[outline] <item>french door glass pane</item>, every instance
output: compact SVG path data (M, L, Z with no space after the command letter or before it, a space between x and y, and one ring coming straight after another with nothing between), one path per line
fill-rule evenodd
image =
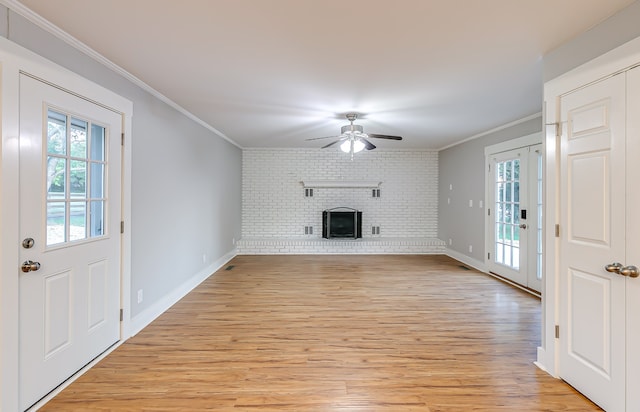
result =
M536 276L538 280L542 280L542 259L543 255L542 240L543 212L542 196L543 188L543 175L542 164L543 159L542 154L539 150L537 153L537 163L536 161L537 169L537 215L537 259Z
M496 232L495 245L495 261L499 263L515 269L519 269L519 243L520 229L518 225L520 220L520 184L519 180L520 172L520 160L516 159L496 163L495 168L496 174L495 223Z

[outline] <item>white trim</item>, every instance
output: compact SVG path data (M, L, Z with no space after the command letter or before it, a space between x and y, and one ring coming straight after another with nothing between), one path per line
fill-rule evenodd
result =
M132 336L138 333L151 323L204 281L211 276L229 261L235 257L237 253L235 249L224 255L192 277L163 298L159 300L132 319L131 320L131 328Z
M12 11L23 17L38 27L44 30L63 41L72 47L98 62L131 82L149 93L195 122L219 136L240 149L244 148L220 131L203 120L199 118L140 79L108 59L84 43L62 30L33 11L17 0L0 0L0 4L4 5Z
M0 59L2 83L2 144L0 148L2 152L2 162L0 166L0 183L2 191L0 210L1 242L2 258L0 262L0 362L1 369L0 382L0 410L18 410L19 342L19 285L18 278L19 250L18 246L19 232L18 222L19 212L19 184L16 178L19 174L19 79L20 71L24 71L100 103L114 111L122 114L125 127L130 136L133 106L130 101L0 36ZM127 295L130 282L130 233L125 233L122 240L121 282L122 286L122 307L125 313L130 313L130 300ZM123 193L125 205L123 213L130 215L130 203L131 169L130 164L123 169ZM128 338L128 323L125 319L121 326L121 340ZM130 157L130 145L125 153L125 157Z
M455 143L448 145L436 150L437 151L441 151L482 137L491 134L525 122L542 116L542 112L538 112L520 119L514 121L480 133L464 139Z
M472 267L477 270L486 274L488 274L487 268L484 262L475 259L449 248L445 248L445 254L450 257Z
M445 254L450 257L465 264L466 265L470 266L484 274L517 288L534 296L540 298L540 296L533 291L522 286L503 277L496 275L493 273L489 272L487 267L484 263L477 260L469 257L461 253L451 249L445 249Z
M337 180L335 181L301 181L300 183L306 188L379 188L382 182L378 181L345 181Z

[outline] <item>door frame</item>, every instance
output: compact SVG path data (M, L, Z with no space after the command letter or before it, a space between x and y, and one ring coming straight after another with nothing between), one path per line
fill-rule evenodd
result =
M485 157L485 210L494 209L494 201L491 197L493 182L489 180L489 168L492 163L493 156L497 155L501 153L537 145L542 144L542 132L534 133L485 147L484 151ZM493 215L490 216L485 212L485 246L484 261L488 273L491 265L488 253L493 253L494 247L492 240L494 227ZM526 289L526 285L520 285L513 283L515 286ZM527 245L528 249L536 245ZM503 278L510 283L512 283L509 279ZM527 170L528 175L531 170ZM528 270L527 266L524 270ZM533 218L533 213L530 220Z
M560 303L563 298L560 294L559 281L560 281L559 270L560 242L555 233L557 223L562 233L564 223L560 221L559 167L560 141L557 124L560 118L560 97L588 85L640 65L640 36L544 84L544 106L543 115L545 127L545 134L543 148L545 154L544 163L544 211L545 215L544 230L545 277L543 281L542 308L542 340L538 353L536 365L557 378L560 374L558 361L559 341L555 336L556 325L559 325L559 317ZM633 299L627 303L627 319L634 319L640 308L640 301ZM640 403L640 399L631 391L627 391L627 410L635 410ZM640 343L640 334L627 333L626 348L637 348ZM627 381L627 387L640 383Z
M22 70L47 82L121 113L125 136L122 157L122 218L125 222L125 230L121 237L121 260L120 264L121 280L120 304L123 311L123 319L120 325L120 341L111 350L131 336L130 325L131 232L129 223L131 214L131 121L133 114L132 102L0 36L0 70L1 134L0 155L2 159L0 170L0 377L0 410L18 410L19 336L19 269L19 178L19 75ZM47 400L63 389L64 385L43 399ZM92 363L77 373L66 384L84 372Z

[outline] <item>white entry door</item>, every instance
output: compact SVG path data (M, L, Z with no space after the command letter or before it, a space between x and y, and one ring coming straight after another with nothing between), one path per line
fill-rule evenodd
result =
M606 265L625 261L626 166L625 105L626 93L625 74L620 74L563 96L560 101L562 132L561 140L560 187L560 297L560 343L559 364L561 377L606 410L612 412L625 410L625 335L625 287L627 278L617 273L604 270Z
M27 409L120 339L120 236L121 196L121 115L82 98L23 74L20 78L20 255L22 264L19 284L20 368L19 396L21 409Z
M533 145L489 155L487 160L489 165L488 172L488 222L487 226L489 235L488 266L490 271L519 284L539 292L541 288L542 273L541 268L541 213L542 209L541 188L542 179L541 170L541 145Z

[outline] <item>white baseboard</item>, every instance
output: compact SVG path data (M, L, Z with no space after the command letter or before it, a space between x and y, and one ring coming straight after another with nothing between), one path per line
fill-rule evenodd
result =
M446 255L463 263L474 268L475 269L484 273L488 273L488 270L484 262L482 262L456 251L449 248L445 248L445 255Z
M130 326L130 332L129 336L134 336L190 292L237 255L237 249L235 249L218 259L209 266L198 273L162 299L143 311L135 317L131 319Z

